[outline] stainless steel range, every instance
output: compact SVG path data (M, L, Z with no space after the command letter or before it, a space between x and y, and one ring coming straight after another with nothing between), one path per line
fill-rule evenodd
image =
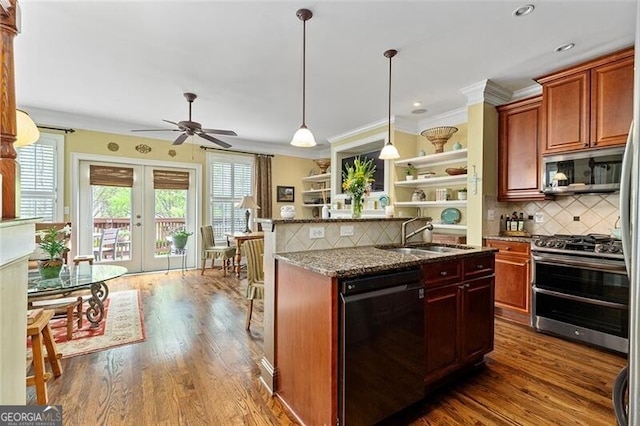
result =
M538 330L577 340L623 353L628 352L628 331L629 281L626 271L621 242L605 235L590 234L588 235L572 235L534 236L531 244L533 277L532 284L533 295L532 324Z

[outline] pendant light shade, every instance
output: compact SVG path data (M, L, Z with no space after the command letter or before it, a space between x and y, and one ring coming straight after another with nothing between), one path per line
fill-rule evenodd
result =
M36 125L27 113L21 110L16 110L16 115L17 129L16 140L14 143L14 147L21 147L33 144L40 138L40 133Z
M396 50L391 49L384 52L384 56L389 59L389 73L388 108L388 133L387 142L381 151L378 159L389 160L398 159L400 156L397 149L393 144L391 138L391 92L392 62L392 58L397 54Z
M316 145L316 142L314 137L310 130L306 126L305 120L306 86L306 21L312 18L313 15L311 11L307 9L300 9L296 12L296 16L303 22L303 76L302 80L303 82L302 105L302 125L295 133L291 142L291 145L299 147L312 147Z

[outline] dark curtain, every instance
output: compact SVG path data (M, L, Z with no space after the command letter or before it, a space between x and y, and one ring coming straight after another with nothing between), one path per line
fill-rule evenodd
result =
M264 218L272 218L272 173L271 156L257 154L255 158L255 198L256 202L260 208L256 211L257 217ZM258 230L262 231L262 226L258 223Z

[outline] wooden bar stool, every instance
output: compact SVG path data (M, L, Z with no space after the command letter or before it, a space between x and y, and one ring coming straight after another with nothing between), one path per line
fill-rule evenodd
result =
M73 337L73 329L74 321L77 320L77 330L81 329L83 324L83 306L84 298L79 296L80 297L73 297L28 301L28 308L31 309L40 308L55 311L54 318L58 318L62 316L66 317L66 321L67 340L71 340Z
M47 404L48 396L46 383L52 376L59 377L62 373L62 368L60 362L61 355L58 354L51 330L49 326L49 322L54 315L54 311L50 310L44 310L35 320L32 324L27 324L27 336L31 338L31 342L33 357L34 375L26 377L26 382L27 386L35 386L36 390L37 404L42 405ZM46 372L45 365L45 360L42 346L44 342L47 352L47 359L51 367L52 373Z
M92 255L78 255L73 258L74 266L78 266L80 262L89 262L90 265L93 265L94 260L94 256Z

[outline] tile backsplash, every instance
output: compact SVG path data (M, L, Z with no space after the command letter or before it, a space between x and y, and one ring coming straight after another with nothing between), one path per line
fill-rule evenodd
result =
M538 223L534 220L526 220L525 229L532 234L570 234L579 235L592 233L605 234L610 234L610 229L615 227L619 214L619 193L609 194L585 194L569 196L559 196L552 200L547 200L531 202L505 203L495 203L496 220L489 225L489 229L499 226L499 220L501 214L513 213L513 211L525 213L525 217L530 216L539 217L543 220Z

